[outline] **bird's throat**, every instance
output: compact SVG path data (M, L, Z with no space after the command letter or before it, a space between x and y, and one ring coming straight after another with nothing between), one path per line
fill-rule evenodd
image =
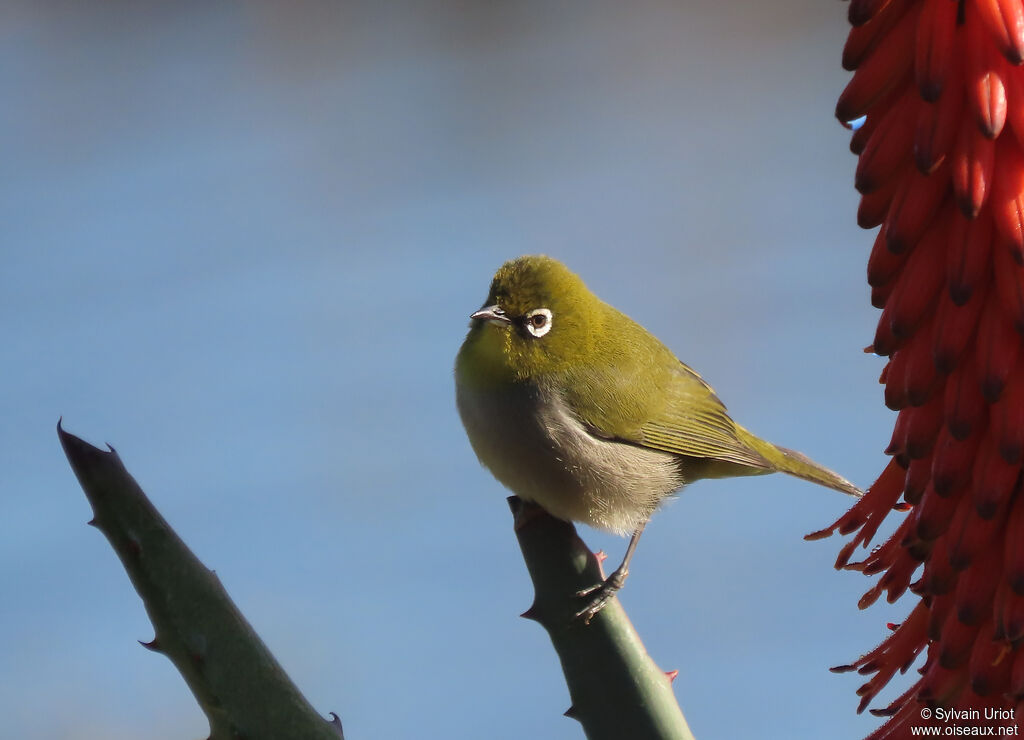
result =
M456 363L456 370L459 382L465 385L481 389L502 387L519 380L509 361L509 332L497 327L482 323L473 327L459 351Z

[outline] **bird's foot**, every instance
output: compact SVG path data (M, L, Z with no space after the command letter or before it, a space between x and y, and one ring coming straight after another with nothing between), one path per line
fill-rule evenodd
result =
M584 624L589 624L592 618L600 612L622 587L628 575L628 569L619 568L601 583L581 590L576 593L576 597L588 599L587 604L573 616L575 620L582 620Z

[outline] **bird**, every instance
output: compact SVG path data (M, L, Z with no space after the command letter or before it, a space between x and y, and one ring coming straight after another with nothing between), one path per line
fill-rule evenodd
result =
M470 315L470 327L455 361L456 405L472 449L483 466L519 498L535 503L556 518L631 537L621 565L602 582L575 594L585 600L575 617L588 623L626 583L630 562L644 528L660 504L693 481L782 472L856 497L862 493L854 484L798 452L766 442L735 422L709 384L641 325L597 297L574 272L552 257L537 255L512 258L496 271L483 306Z

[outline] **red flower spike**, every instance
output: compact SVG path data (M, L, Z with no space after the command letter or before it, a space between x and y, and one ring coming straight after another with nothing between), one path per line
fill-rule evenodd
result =
M984 302L983 296L978 295L961 306L957 305L946 290L939 300L933 340L933 355L936 367L942 373L951 373L961 364L960 360L973 336Z
M967 683L967 678L962 671L943 668L936 660L929 668L920 683L917 699L942 705L951 704L951 699L957 696Z
M856 28L863 25L871 20L894 1L892 0L851 0L848 12L848 18L850 25Z
M934 644L930 646L929 657L933 655L931 649L937 641L941 639L943 627L947 618L952 614L955 602L955 593L951 591L932 598L928 616L927 632L929 640ZM922 675L927 672L928 665L921 670ZM937 651L934 655L938 655Z
M860 203L857 214L857 222L860 227L866 229L873 228L880 225L885 219L897 189L902 183L900 177L894 177L878 189L861 197Z
M959 128L966 99L963 69L958 65L953 65L945 81L942 93L933 104L922 107L918 115L914 138L914 157L917 168L924 174L930 174L939 166L952 147ZM959 50L959 42L955 41L954 48ZM960 56L957 51L953 56Z
M998 576L992 577L996 585L992 599L991 610L994 626L994 639L998 641L1006 641L1006 624L1004 618L1008 596L1012 593L1001 572ZM999 550L998 544L994 549Z
M846 566L848 570L859 570L869 575L877 573L892 567L898 562L902 562L901 559L906 551L900 544L905 541L916 542L917 538L913 535L914 521L910 518L905 518L894 534L881 545L873 549L864 561ZM893 581L882 584L883 588L887 588Z
M1024 457L1024 363L1018 362L1010 376L999 402L992 407L990 414L991 422L999 454L1003 461L1009 464L1019 465Z
M895 456L906 455L909 459L922 458L929 454L941 427L943 419L942 396L937 395L928 403L919 407L907 407L900 412L895 425L892 439L885 453Z
M964 572L959 578L955 593L955 608L954 613L956 620L963 624L978 627L985 620L989 619L993 610L993 601L1001 572L1001 552L990 544L979 557L977 567L973 567Z
M843 61L858 68L836 107L840 118L867 117L851 140L851 150L861 155L855 184L862 194L857 221L866 227L881 226L867 267L872 303L882 311L871 350L889 360L882 374L886 405L898 410L886 470L866 496L819 537L837 530L852 535L839 554L836 565L878 576L858 605L863 609L885 594L891 601L909 589L916 595L917 634L897 630L904 655L928 654L918 682L885 708L871 711L888 719L871 740L910 738L913 726L943 727L942 721L922 722L921 706L974 710L985 707L1024 708L1024 592L1024 497L1018 497L1024 453L1024 276L1024 68L1014 67L1024 52L1024 0L852 0L851 15L860 26L848 38ZM871 675L858 692L862 711L895 674L895 654L880 647L848 668ZM854 549L873 539L883 519L902 501L911 507L893 534L859 563L848 565ZM1013 135L1000 136L1008 122Z
M906 372L910 357L910 353L906 351L897 352L887 366L886 379L886 386L884 394L884 403L890 410L899 411L911 405L908 398L906 388ZM904 450L900 448L892 447L890 454L901 454Z
M903 380L905 400L912 406L923 406L937 394L943 395L945 376L940 375L933 358L930 342L934 332L934 318L915 335L913 339L897 355L907 354L907 364Z
M896 255L888 249L885 237L885 228L883 224L876 237L868 262L867 272L868 284L874 287L879 287L894 281L893 278L899 274L907 260L908 253ZM877 309L883 306L878 304Z
M878 527L887 514L887 509L892 507L898 499L901 493L900 477L905 480L906 475L903 468L893 459L883 472L876 484L869 490L873 492L872 502L873 510L868 520L861 527L860 535L865 545L873 539Z
M892 717L896 715L906 715L911 710L916 708L915 702L911 701L916 690L916 685L892 702L886 708L876 708L869 711L872 715L878 717ZM879 736L879 730L869 736L869 740L877 740ZM887 733L882 737L891 737ZM886 729L887 725L880 729Z
M858 689L857 694L862 697L856 712L861 713L867 707L877 694L887 683L896 671L886 666L886 669L878 672L874 677Z
M933 486L928 486L922 498L921 503L915 510L915 533L918 538L926 541L935 540L944 534L948 529L956 511L959 499L951 496L943 498L937 494ZM934 555L926 565L926 574L929 573L928 565L937 561ZM937 589L929 583L928 587L934 593L943 593ZM929 572L936 573L934 568Z
M901 727L906 724L916 722L921 723L919 706L914 702L909 700L913 692L908 691L905 695L884 709L878 710L874 709L870 712L875 716L892 717L890 721L868 736L867 740L893 740L897 736L892 733L892 727Z
M879 356L892 356L900 345L900 340L893 335L891 328L891 310L886 309L881 313L871 349Z
M878 478L847 512L826 529L805 535L805 540L813 540L827 537L837 530L843 535L858 529L862 530L852 542L854 547L862 542L866 547L877 528L877 524L864 528L867 523L884 519L890 507L898 498L902 490L905 471L894 458L889 463ZM845 566L845 562L836 565L837 569Z
M990 539L998 534L1005 521L1006 506L995 506L989 517L983 517L977 512L973 497L964 495L960 498L947 534L949 561L955 571L963 571L971 567L985 550L991 546Z
M861 153L875 130L897 102L903 98L911 88L909 77L904 84L894 86L870 106L865 115L862 123L851 137L851 152L856 144L859 148L857 154Z
M841 63L843 68L849 71L855 70L876 48L880 40L885 38L887 34L896 22L900 19L910 3L906 0L900 0L889 4L863 24L857 26L852 29L844 46Z
M875 547L863 561L845 566L847 570L859 570L867 574L875 574L893 566L898 562L906 551L901 547L901 543L905 541L916 543L917 539L913 533L914 522L911 517L906 517L891 537L879 546ZM887 588L889 584L881 584Z
M1009 244L1015 261L1019 264L1024 264L1024 156L1016 140L1009 137L1000 137L996 145L996 160L999 166L995 168L991 201L996 229Z
M1000 244L993 247L993 260L996 294L1002 309L1013 323L1015 329L1024 335L1024 270L1015 262L1007 245Z
M912 89L908 87L891 109L882 119L861 153L855 175L855 188L862 194L873 192L889 181L900 169L909 164L914 133L914 129L906 124L908 120L916 120L922 103Z
M987 279L991 256L992 226L991 218L987 209L972 220L968 220L960 210L953 210L951 220L947 256L947 271L946 278L950 297L956 306L962 306L971 298L977 286Z
M894 410L900 410L907 406L922 406L941 388L944 378L940 377L932 356L931 340L934 330L931 322L926 326L916 332L910 341L893 354L892 358L883 371L883 377L879 379L886 385L884 396L886 406Z
M924 175L913 169L910 175L904 179L893 195L886 218L887 228L887 244L893 252L899 253L914 245L932 222L943 200L947 196L950 168L943 164L938 167L932 175Z
M957 203L962 213L969 219L976 218L987 196L992 175L993 159L995 147L994 141L983 135L971 121L964 119L953 153L951 164L953 185Z
M941 596L952 593L959 579L959 574L953 570L949 562L947 545L944 538L939 538L935 542L931 555L925 563L921 580L921 589L925 594L933 596ZM955 501L953 501L954 506L950 506L946 524L943 530L948 529L948 520L952 518L952 514L955 507ZM944 504L948 506L950 500L943 500ZM933 603L932 613L937 613ZM942 622L938 621L940 627Z
M1024 547L1020 544L1024 542L1024 501L1021 497L1018 486L1017 494L1013 502L1007 521L1004 549L1004 578L1015 595L1024 597Z
M972 108L976 122L985 136L992 139L997 138L1005 123L1007 112L1007 102L1005 88L999 72L1001 67L990 38L977 18L976 3L968 2L965 7L966 13L965 27L967 54L967 86L968 100Z
M939 497L948 498L958 495L972 479L974 462L981 435L973 435L964 440L955 439L947 424L940 433L933 452L930 474L930 482Z
M1024 699L1024 651L1017 651L1013 660L1009 690L1010 697L1015 700L1019 700Z
M901 87L910 72L913 61L917 18L919 11L917 7L911 7L861 63L841 95L837 104L835 115L841 122L853 121L865 115L875 102L894 89Z
M998 687L1008 686L1013 661L1007 659L1007 651L1005 645L994 640L994 628L990 620L980 631L971 656L969 665L970 685L973 691L983 697L988 697L998 691Z
M1018 65L1024 61L1024 7L1016 0L975 0L979 16L984 23L1001 54L1013 64Z
M921 99L931 102L937 100L942 91L953 55L953 45L957 14L956 4L946 0L924 0L916 29L915 80Z
M940 217L934 222L914 248L898 278L886 306L892 332L898 339L911 336L925 315L934 316L933 307L945 276L945 259L949 234L949 217ZM887 235L888 243L892 245L893 239L891 232Z
M959 440L965 440L987 420L988 408L981 393L981 386L975 361L973 355L968 355L956 368L949 377L945 387L945 398L944 402L946 423L953 437ZM966 312L970 306L980 306L980 297L975 297L965 307L953 310ZM937 364L939 352L937 348L936 355Z
M842 546L833 567L837 570L846 569L854 551L857 543L855 541L851 541ZM813 533L810 535L805 535L805 539L812 540L818 538L819 533Z
M933 458L930 456L910 461L907 469L904 483L903 498L910 505L919 503L931 479L932 474ZM941 442L944 431L940 431L939 441Z
M997 295L994 291L989 297L980 317L975 340L976 358L982 395L989 404L994 403L999 399L1007 378L1015 363L1019 352L1020 342L1013 327L1000 307Z
M857 608L863 610L869 607L877 601L881 594L883 589L880 583L874 586L865 593L858 601Z
M891 665L894 670L905 672L921 650L922 643L926 635L928 611L921 602L902 623L895 625L888 623L887 627L892 631L879 646L861 658L854 666L859 667L870 664L877 666Z
M899 351L894 354L892 358L887 364L884 372L885 382L884 403L890 409L899 411L909 405L906 393L906 372L910 354L906 351Z
M872 306L876 308L882 308L886 303L894 285L895 281L891 281L885 285L871 288L870 299Z
M938 648L938 663L943 669L955 670L965 665L971 656L975 640L980 628L979 624L966 624L959 619L954 609L948 616L942 628Z
M893 436L889 441L889 445L886 449L886 454L891 454L897 461L901 456L906 454L906 439L910 425L910 419L913 415L914 409L908 406L901 409L896 419L896 424L893 425Z
M975 513L973 504L970 496L963 495L958 498L957 506L946 537L949 560L954 571L961 572L970 566L982 544L978 535L983 529L984 521L979 519Z
M889 603L893 603L907 591L914 573L920 565L920 561L912 557L906 549L900 548L894 548L895 554L894 562L888 565L885 573L879 581L879 585L886 591L886 598Z
M1007 121L1017 141L1019 146L1024 146L1024 106L1018 104L1024 94L1024 80L1019 69L1010 68L1004 63L1000 75L1006 87L1007 99L1014 104L1008 105L1007 116Z
M1004 581L996 603L997 624L996 629L999 638L1010 642L1017 643L1024 637L1024 596L1014 593Z
M967 686L961 694L954 708L963 714L957 715L964 718L977 715L977 719L969 720L970 736L976 737L983 732L987 732L987 728L995 729L1002 724L998 719L988 717L987 712L992 710L992 699L978 694L971 688ZM964 713L970 711L971 715ZM1015 721L1009 724L1015 725ZM1002 737L1001 733L996 737ZM975 710L978 714L974 715Z
M888 110L884 103L876 106L876 109L869 113L861 124L853 133L850 140L850 151L855 155L860 155L866 146L872 135L879 125L884 115Z

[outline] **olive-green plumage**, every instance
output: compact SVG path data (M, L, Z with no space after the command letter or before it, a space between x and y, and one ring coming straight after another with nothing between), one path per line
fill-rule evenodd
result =
M591 293L580 278L554 259L532 255L507 262L495 275L484 308L477 312L456 361L457 404L472 445L482 463L520 497L537 502L555 516L622 533L640 529L660 502L694 479L784 472L855 496L861 492L851 483L800 454L759 439L734 422L709 385L644 328Z

